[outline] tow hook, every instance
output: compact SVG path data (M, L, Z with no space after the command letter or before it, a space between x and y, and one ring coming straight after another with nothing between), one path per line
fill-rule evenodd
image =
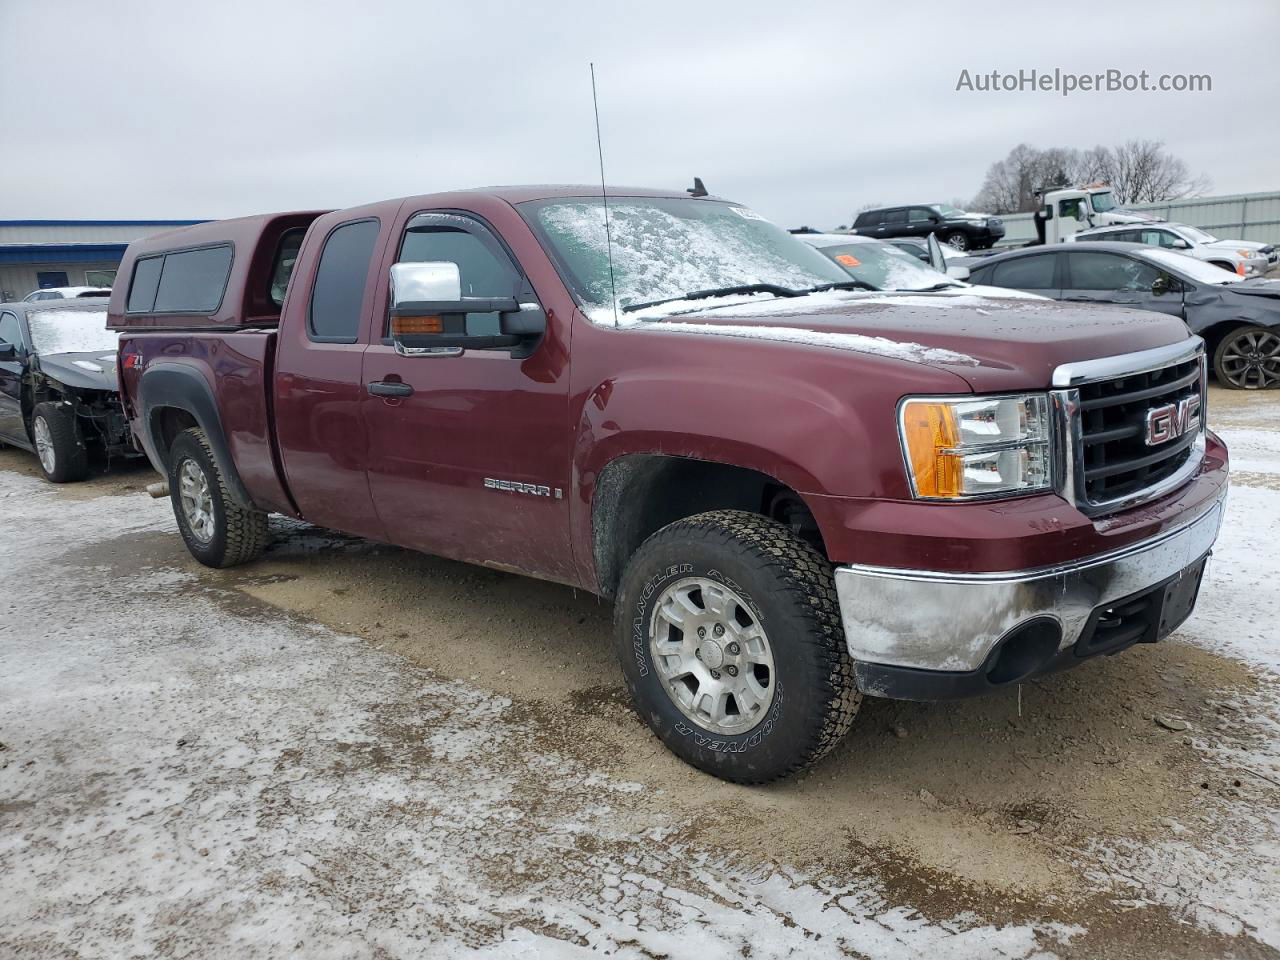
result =
M146 486L146 491L152 498L161 499L169 496L169 485L167 480L163 480Z

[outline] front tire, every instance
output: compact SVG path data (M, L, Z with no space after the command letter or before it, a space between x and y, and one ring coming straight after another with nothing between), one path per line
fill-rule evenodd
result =
M944 242L957 251L967 251L972 247L968 235L961 231L955 231L947 235Z
M55 401L38 403L33 410L31 426L32 437L42 472L48 481L55 483L82 481L88 474L88 455L75 415L70 406L62 402Z
M189 551L201 564L216 568L225 568L248 562L260 556L269 542L267 513L240 506L229 494L205 433L198 428L191 428L178 435L171 446L168 478L171 501L179 529Z
M1280 329L1258 326L1237 328L1222 338L1214 352L1213 361L1215 374L1220 385L1232 389L1268 389L1280 386Z
M727 510L706 513L675 522L654 534L637 551L624 572L615 609L615 642L627 684L637 711L669 749L692 766L731 782L759 785L809 768L831 750L849 729L861 703L844 637L830 565L816 550L780 524L751 513Z

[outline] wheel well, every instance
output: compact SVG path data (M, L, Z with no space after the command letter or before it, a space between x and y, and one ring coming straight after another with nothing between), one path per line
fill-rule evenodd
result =
M153 410L151 416L151 434L156 446L156 451L162 463L167 463L169 449L177 436L185 430L198 425L194 415L184 409L173 407L161 407Z
M1208 262L1212 265L1228 271L1234 273L1237 271L1234 265L1227 261L1222 261L1212 260Z
M1225 338L1235 330L1249 327L1254 324L1241 320L1233 320L1217 323L1198 334L1206 341L1206 353L1212 366L1214 356L1218 347Z
M593 545L599 588L604 596L614 595L627 561L649 536L674 521L711 510L738 509L760 514L782 522L826 556L825 544L809 507L795 491L764 473L732 465L666 455L630 455L610 462L599 476L592 502Z

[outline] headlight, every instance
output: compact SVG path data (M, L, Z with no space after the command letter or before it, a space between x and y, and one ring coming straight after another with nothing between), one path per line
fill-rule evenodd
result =
M1250 259L1257 255L1253 250L1241 249L1236 251L1237 255L1245 259Z
M905 461L914 497L922 499L957 499L1024 494L1049 488L1052 481L1048 396L1041 394L968 399L908 398L901 403L899 428Z

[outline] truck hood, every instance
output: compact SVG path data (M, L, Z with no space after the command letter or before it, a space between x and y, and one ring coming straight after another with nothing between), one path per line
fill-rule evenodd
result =
M1048 300L995 299L972 295L901 294L830 291L797 298L750 297L698 310L688 301L663 306L679 309L659 316L647 311L635 316L635 324L651 330L796 343L820 349L841 349L945 369L963 378L976 392L1046 389L1050 384L1054 368L1062 364L1139 351L1182 341L1190 335L1181 319L1158 313L1107 306L1071 304Z
M117 391L116 356L112 353L100 350L91 352L81 352L39 355L38 360L40 371L52 379L71 387L112 391Z

